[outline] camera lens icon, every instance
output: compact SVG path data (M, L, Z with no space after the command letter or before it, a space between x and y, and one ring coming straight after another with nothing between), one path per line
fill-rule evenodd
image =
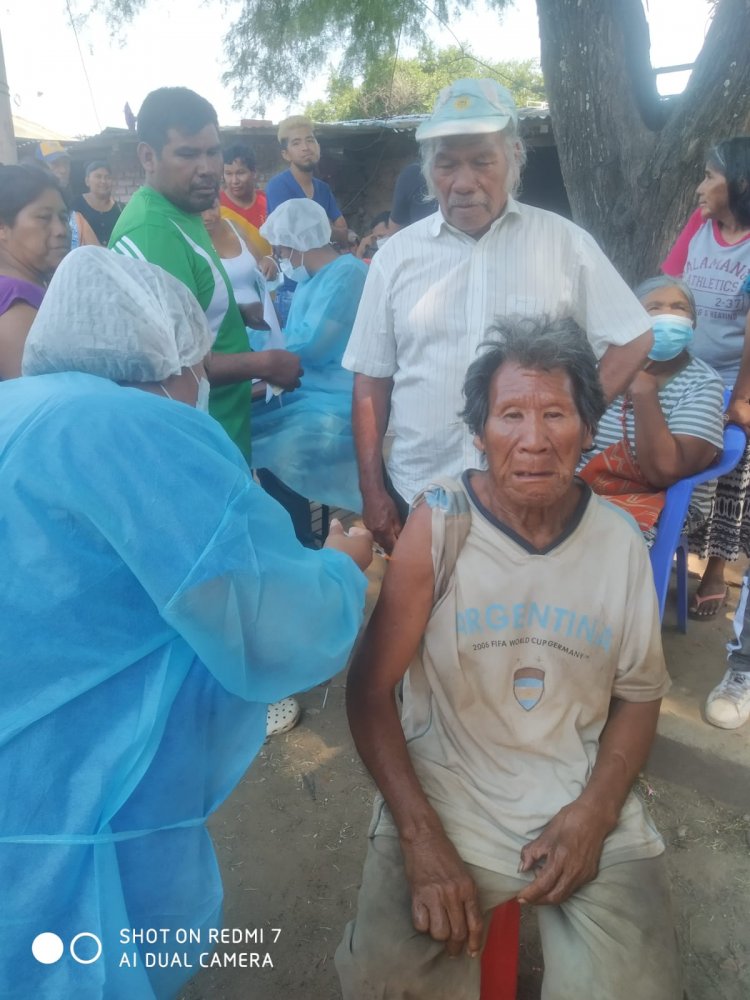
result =
M72 939L69 946L70 955L77 963L85 965L92 964L98 960L102 953L102 942L95 934L88 932L82 932L75 935ZM36 936L31 947L32 953L35 959L42 964L50 965L59 961L63 954L65 949L63 940L56 934L51 932L45 932ZM93 943L93 949L91 943L81 947L80 943L87 939Z

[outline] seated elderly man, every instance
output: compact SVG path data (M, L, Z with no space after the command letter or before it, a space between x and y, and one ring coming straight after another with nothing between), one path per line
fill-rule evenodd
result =
M66 257L51 282L25 346L22 378L0 384L0 540L9 571L0 578L2 677L0 712L0 884L4 889L0 927L0 995L6 1000L150 1000L176 997L211 945L210 930L221 926L222 886L205 820L239 781L266 736L266 704L324 680L344 665L361 621L371 536L346 537L338 525L324 552L308 552L296 542L285 515L252 480L247 465L220 425L206 413L208 387L202 363L213 339L202 308L186 286L160 268L98 248L82 248ZM143 931L159 928L159 944L149 950ZM126 947L120 929L138 930Z
M345 1000L478 1000L482 940L491 909L513 898L537 906L545 965L543 996L557 1000L680 1000L680 975L661 838L630 788L650 749L662 696L669 687L646 546L635 525L573 476L582 449L589 444L605 405L592 351L572 320L543 321L527 318L501 324L466 376L464 417L487 461L487 471L467 470L460 481L440 480L421 493L397 543L376 610L350 672L348 715L357 747L379 788L356 917L335 954ZM403 708L400 722L394 690L403 677Z

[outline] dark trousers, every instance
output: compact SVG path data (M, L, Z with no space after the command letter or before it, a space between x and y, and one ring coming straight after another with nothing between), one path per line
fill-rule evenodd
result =
M403 526L408 516L410 508L407 502L398 492L395 488L386 469L385 464L383 464L383 476L385 488L389 495L396 505Z

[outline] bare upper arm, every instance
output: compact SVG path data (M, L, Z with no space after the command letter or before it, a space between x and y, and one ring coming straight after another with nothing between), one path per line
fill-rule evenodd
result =
M349 687L391 693L396 684L402 679L421 642L433 605L434 578L431 549L432 542L431 509L424 503L411 513L397 541L384 578L377 604L351 666L349 678Z
M601 384L608 404L628 386L637 372L642 368L653 345L653 332L649 329L626 344L619 345L611 343L600 360L599 371Z
M377 427L381 436L385 434L390 410L390 403L393 387L393 378L379 378L355 373L353 385L352 406L352 416L355 438L361 437L364 427Z
M257 247L253 245L252 241L248 237L245 231L240 232L241 241L253 257L257 264L260 264L264 255L262 255Z
M26 302L18 301L0 317L0 379L9 379L21 376L21 364L24 347L31 325L37 313L37 309Z
M389 401L393 388L393 377L379 377L366 375L355 371L353 382L353 395L355 399L359 399L375 397L375 399Z
M691 435L675 434L674 438L680 448L680 473L677 479L682 479L703 471L713 462L719 451L712 443L702 438Z

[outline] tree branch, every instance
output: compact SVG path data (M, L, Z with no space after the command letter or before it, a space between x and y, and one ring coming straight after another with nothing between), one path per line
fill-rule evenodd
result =
M652 131L659 131L667 121L670 113L669 104L660 98L650 56L650 32L641 0L626 2L621 1L613 4L613 15L622 35L624 50L624 57L634 100L644 125Z

